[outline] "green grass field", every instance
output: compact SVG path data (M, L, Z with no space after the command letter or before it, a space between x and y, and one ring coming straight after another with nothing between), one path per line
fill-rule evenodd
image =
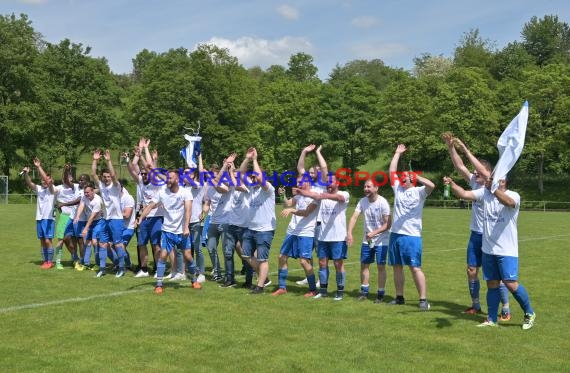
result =
M39 244L35 237L34 205L0 205L0 254L4 261L0 275L0 372L34 371L73 372L107 371L232 372L275 371L279 372L426 371L558 372L570 370L566 351L570 351L570 310L567 299L570 282L567 276L570 213L521 212L519 219L520 258L520 278L529 291L537 316L536 326L528 331L521 330L522 312L511 296L512 320L495 329L476 328L482 317L465 315L460 312L469 304L464 261L470 212L463 210L424 209L424 268L432 310L426 313L417 311L417 295L410 274L406 272L406 305L398 307L355 301L359 286L359 246L349 248L347 264L347 293L343 301L305 299L302 295L306 290L293 283L303 277L298 263L290 261L289 294L275 298L268 294L252 296L242 289L222 289L214 282L206 282L202 290L191 289L188 281L166 287L163 296L153 294L153 280L135 279L131 273L120 280L111 275L97 280L92 271L76 272L69 267L62 271L39 269ZM271 279L276 283L276 262L287 220L280 218L271 256ZM387 295L394 296L392 270L388 269ZM370 291L375 291L376 283L373 279Z

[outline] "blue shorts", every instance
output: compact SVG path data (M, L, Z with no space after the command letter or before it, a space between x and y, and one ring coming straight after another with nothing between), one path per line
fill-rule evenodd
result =
M79 221L75 224L73 224L74 234L75 237L82 237L82 235L81 234L86 224L86 221Z
M85 237L84 236L85 241L98 240L100 239L102 233L105 229L106 225L106 221L103 219L97 219L99 220L94 220L89 228ZM78 226L82 223L82 227L80 232L85 228L86 222L82 222L78 222Z
M483 253L482 260L483 274L485 280L493 280L514 281L518 281L518 257L492 255Z
M134 229L123 229L122 236L122 240L125 248L127 247L130 242L131 239L134 234Z
M274 231L255 231L248 229L244 232L242 248L243 252L243 257L248 258L254 257L254 253L257 252L257 261L261 262L268 261L269 257L269 253L271 245L274 235Z
M376 265L386 265L386 260L388 249L388 245L381 245L375 246L371 248L368 244L363 243L361 247L361 255L360 260L362 264L370 264L374 262L376 256Z
M40 220L37 220L36 223L37 238L40 239L52 239L54 236L55 225L55 221L52 219L44 219Z
M190 240L190 236L185 237L182 233L178 234L163 231L161 235L161 250L166 250L168 254L174 249L178 248L179 250L183 250L190 249L190 245L189 240Z
M297 258L310 259L312 258L313 237L306 237L287 234L282 244L280 251L281 255L297 259Z
M64 237L78 237L75 235L75 231L73 223L73 219L69 219L66 225L64 232Z
M422 259L422 239L421 237L405 235L394 233L390 233L389 252L389 265L393 266L396 265L405 265L413 267L421 267Z
M336 241L332 242L324 241L318 241L318 245L317 252L319 259L327 259L338 260L347 259L347 245L345 241Z
M467 249L467 265L470 267L481 267L482 263L482 233L474 232L476 231L471 231L471 233L468 244Z
M105 228L100 232L99 240L101 243L105 243L110 242L115 245L124 243L122 237L124 223L123 219L109 219L105 221Z
M141 223L139 227L137 241L137 246L145 246L150 241L151 245L158 245L161 241L161 232L163 220L163 217L159 216L153 217L148 217L144 219Z

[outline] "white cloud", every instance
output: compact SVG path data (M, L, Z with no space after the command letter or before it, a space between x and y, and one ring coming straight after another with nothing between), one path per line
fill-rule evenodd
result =
M42 4L47 2L47 0L18 0L18 2L26 4L37 5Z
M355 43L350 46L350 51L356 58L369 59L379 58L382 59L399 56L407 53L411 50L405 45L400 43L370 42L364 42L360 43Z
M297 20L299 17L299 11L295 8L291 6L284 4L277 7L277 9L278 13L285 18L289 20Z
M312 48L311 44L307 39L300 37L293 37L287 36L280 39L271 40L248 37L241 37L235 40L218 37L214 37L203 44L214 44L222 48L227 48L232 56L237 57L240 63L247 67L258 66L265 68L275 64L283 65L287 64L291 55L300 52L310 52Z
M360 16L362 17L358 17L351 20L351 25L360 28L370 28L379 24L379 22L377 18L370 16Z

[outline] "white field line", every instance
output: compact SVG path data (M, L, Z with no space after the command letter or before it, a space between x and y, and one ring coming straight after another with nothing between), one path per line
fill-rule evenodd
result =
M144 289L132 290L115 292L106 294L102 294L85 297L77 297L40 303L34 303L2 308L0 308L0 314L13 312L17 312L22 310L40 308L55 305L70 303L76 303L89 301L97 299L117 297L151 290L149 287ZM552 239L558 239L566 237L570 237L570 233L565 235L558 235L552 236L536 237L519 240L519 242ZM465 246L461 248L438 250L424 252L424 254L465 250ZM300 272L304 270L301 268L296 268L294 269L289 269L289 273L294 272ZM355 262L346 262L345 265L352 265L359 264L359 261ZM429 232L432 233L448 234L446 232ZM276 272L272 272L271 275L276 275ZM295 266L293 261L289 264Z

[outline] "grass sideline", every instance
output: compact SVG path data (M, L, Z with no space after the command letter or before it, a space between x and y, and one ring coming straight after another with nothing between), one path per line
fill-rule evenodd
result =
M0 369L5 372L26 371L117 371L160 370L176 372L275 371L409 371L416 368L425 371L562 371L568 369L566 353L570 348L567 336L570 317L566 294L570 281L566 275L567 244L570 238L570 214L522 211L519 218L520 278L529 291L537 316L536 326L528 331L521 331L522 312L511 296L513 318L498 329L480 329L475 327L483 318L460 313L469 304L464 265L465 246L468 235L469 212L465 210L424 209L424 270L426 274L431 311L424 313L417 310L417 295L410 274L406 272L406 306L396 307L354 301L359 285L359 246L350 247L347 269L347 293L343 301L303 299L304 289L293 283L303 277L298 262L290 261L289 294L275 298L267 294L255 297L240 289L220 289L216 283L208 282L201 291L190 289L188 281L167 287L161 297L152 293L153 280L128 277L119 280L110 275L97 280L92 272L40 270L38 242L35 237L34 205L9 205L0 207L0 250L4 263L0 276L0 327L3 337L0 342ZM278 218L279 226L271 252L271 277L275 285L277 256L288 219ZM388 269L387 295L394 296L392 270ZM370 287L375 290L376 284L374 279ZM360 220L357 234L362 233Z

